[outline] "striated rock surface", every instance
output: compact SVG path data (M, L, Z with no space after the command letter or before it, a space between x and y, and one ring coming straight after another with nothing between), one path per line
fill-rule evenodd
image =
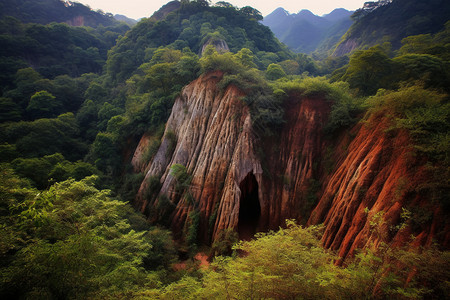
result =
M323 153L327 148L322 129L326 122L330 111L331 103L323 99L316 99L304 98L298 95L292 95L285 103L285 124L281 130L279 140L266 141L265 152L268 173L263 182L264 190L263 200L267 201L268 210L263 221L264 228L275 229L283 225L286 219L294 218L302 222L307 220L311 209L314 204L319 187L319 181L323 171L322 164Z
M253 136L251 130L251 123L249 111L240 99L242 95L236 88L231 87L222 92L217 86L217 82L222 78L222 73L211 73L201 77L186 87L173 106L172 113L167 123L161 146L151 163L137 197L136 204L143 212L155 211L155 215L160 215L157 211L162 198L166 197L175 207L170 216L170 223L176 236L180 237L190 211L197 209L200 213L200 232L204 241L212 229L233 227L237 225L237 219L239 208L236 203L239 199L239 183L250 173L260 178L262 169L254 153ZM170 165L179 164L184 165L192 178L190 188L181 195L176 190L176 183L174 178L170 173ZM161 188L157 191L158 197L152 201L145 196L148 189L148 182L151 177L160 179ZM209 218L214 214L218 216L215 228L208 228L208 223L215 221ZM170 141L167 137L171 135L175 136L175 140ZM195 203L190 203L189 198L194 199ZM187 198L188 193L192 196Z
M202 56L206 49L209 45L213 46L218 53L222 54L230 51L229 47L225 40L221 39L218 39L210 38L202 47L200 51L200 56Z
M356 49L357 49L359 45L356 39L354 39L350 38L350 39L345 40L339 44L337 46L335 50L333 51L332 56L337 57L343 56L349 53L351 53Z
M417 236L414 242L417 246L429 246L438 233L448 226L442 211L436 205L431 203L428 193L421 193L419 188L427 179L428 174L424 159L417 156L411 144L407 131L389 130L393 122L381 114L375 114L364 124L358 124L352 131L356 136L347 147L348 140L338 146L336 156L337 160L335 169L330 175L327 182L324 186L320 200L310 217L308 224L315 224L324 223L325 227L323 238L324 247L337 251L342 258L353 255L356 248L368 247L372 242L375 246L382 241L400 245L409 241L411 233ZM410 226L403 230L398 231L397 225L402 222L401 215L404 208L411 210L418 210L431 212L430 218L415 229ZM438 237L444 244L448 237ZM416 216L412 215L413 221Z
M148 165L142 155L152 139L150 135L143 135L132 160L135 171L146 172L134 204L154 222L162 222L171 227L177 239L184 239L190 226L196 227L198 241L208 243L218 237L222 230L231 228L237 231L241 239L250 239L256 232L274 229L284 225L285 219L294 218L305 224L324 224L326 228L323 237L324 246L336 251L344 258L353 254L355 249L384 241L400 244L408 241L411 234L416 235L415 245L430 245L435 237L447 248L450 237L440 235L449 232L444 212L426 197L430 194L419 187L429 176L425 158L416 155L406 131L390 130L391 121L380 113L374 114L366 121L355 126L350 132L333 139L326 138L322 130L328 119L331 103L322 98L308 98L293 94L284 102L285 122L276 136L262 137L253 130L250 110L241 99L243 93L233 85L223 90L217 87L223 73L213 72L199 78L184 88L174 105L158 150ZM404 207L416 214L425 212L427 217L417 224L399 232L397 227ZM191 183L184 186L171 175L170 167L176 164L184 165Z
M162 201L168 200L175 207L168 218L176 236L180 238L189 218L189 213L194 210L198 211L200 217L199 232L201 240L207 241L227 228L232 228L239 232L241 238L251 238L255 232L274 229L284 224L286 218L306 218L302 213L310 185L319 168L317 163L324 146L321 130L329 112L330 103L319 99L301 99L292 96L286 103L286 122L280 136L274 137L267 144L272 145L263 150L262 142L253 131L250 112L241 100L242 92L232 86L223 91L216 86L221 77L222 73L212 73L201 77L186 87L176 101L166 127L160 148L150 164L144 167L139 165L138 160L149 138L144 135L137 149L133 165L140 170L148 170L135 202L137 207L155 221L162 215L167 216L166 212L161 212ZM180 164L185 166L192 179L189 189L180 194L176 187L176 181L170 172L170 167L175 164ZM260 151L267 151L271 155L261 158ZM176 137L173 142L168 139L169 134ZM160 184L155 190L155 177ZM267 167L264 174L263 165Z

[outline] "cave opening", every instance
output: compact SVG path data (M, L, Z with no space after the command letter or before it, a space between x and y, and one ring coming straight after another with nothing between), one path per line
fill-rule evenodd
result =
M256 232L261 213L261 209L258 194L258 184L255 177L253 173L249 173L239 185L241 192L239 213L238 228L239 239L244 240L249 240L253 237Z

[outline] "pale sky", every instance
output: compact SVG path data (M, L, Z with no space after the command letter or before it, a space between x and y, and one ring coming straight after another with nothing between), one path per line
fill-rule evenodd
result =
M282 7L291 13L296 13L303 9L307 9L320 16L331 12L334 8L344 8L348 10L355 10L362 7L367 0L283 0L279 1L263 0L228 0L228 2L240 8L244 6L250 6L259 10L264 17L269 14L278 7ZM121 14L134 19L151 16L152 13L171 0L128 0L124 1L120 0L71 0L90 6L93 10L101 9L102 11L114 14ZM218 2L213 0L212 3Z

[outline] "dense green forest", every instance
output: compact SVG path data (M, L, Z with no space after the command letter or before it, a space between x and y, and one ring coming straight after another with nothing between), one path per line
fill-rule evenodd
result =
M437 178L430 179L430 201L436 201L448 212L450 205L448 197L450 161L450 54L450 22L434 33L411 35L401 40L400 50L393 50L391 43L380 44L345 57L330 57L318 62L306 54L294 53L276 39L270 29L260 24L261 14L251 7L238 8L222 0L213 6L204 0L184 1L162 19L145 18L133 27L117 22L91 27L72 27L53 15L42 15L51 1L32 2L41 8L35 11L28 1L19 1L25 5L6 8L11 2L2 2L0 25L0 272L0 297L6 299L254 299L356 299L443 299L448 296L450 280L450 256L437 245L425 250L394 247L388 243L361 250L355 257L339 263L336 254L320 246L321 226L303 227L288 219L280 231L257 234L252 241L238 242L234 231L223 232L223 238L211 245L199 245L194 234L183 241L173 241L170 231L161 224L151 224L130 206L144 176L132 172L128 149L134 147L143 133L150 133L156 138L146 154L149 159L155 154L174 101L184 86L202 74L218 70L225 72L219 86L235 85L247 95L242 101L250 108L254 128L264 136L273 135L284 121L283 101L292 93L324 96L332 102L332 108L326 129L328 135L338 134L363 119L366 114L378 111L391 115L394 130L402 128L411 132L416 153L427 159ZM201 268L193 257L199 248L215 257L208 269ZM405 210L399 230L416 223L414 214ZM373 234L378 234L383 220L373 218ZM225 41L230 51L215 48L216 41ZM185 258L189 257L184 268L174 268L174 264ZM80 4L74 5L86 14L95 13ZM179 181L188 183L181 169Z
M368 2L368 6L357 10L351 17L355 21L348 31L342 37L340 43L335 51L340 55L351 52L345 49L346 42L355 45L357 49L364 49L368 47L387 42L391 43L394 49L400 48L402 39L412 35L427 34L434 34L440 31L442 27L448 20L448 16L450 13L450 4L444 0L433 0L424 2L419 0L377 0L379 1Z

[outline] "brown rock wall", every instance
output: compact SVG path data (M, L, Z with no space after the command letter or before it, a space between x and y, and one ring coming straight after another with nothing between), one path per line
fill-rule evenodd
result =
M190 213L194 210L199 214L199 241L209 243L224 229L233 228L246 240L256 232L276 229L284 224L285 219L292 218L307 224L325 224L323 244L343 257L353 255L355 249L384 241L399 244L406 242L412 233L417 234L416 245L430 245L434 237L447 225L442 210L437 206L433 213L433 219L419 230L408 229L397 232L394 227L399 224L403 208L412 206L430 209L426 196L415 188L427 179L426 160L416 155L406 131L392 130L390 120L382 114L374 114L364 123L358 124L346 134L332 140L325 137L322 130L330 112L331 103L322 98L306 98L293 94L284 104L286 122L275 137L261 137L253 131L250 111L241 99L243 93L233 86L221 91L217 85L223 74L218 71L202 76L184 88L174 105L159 150L148 165L143 165L140 158L148 145L149 137L144 135L133 158L133 166L146 174L134 204L153 221L163 221L170 225L177 239L183 239ZM191 177L190 188L181 192L176 190L176 181L170 173L170 167L175 164L184 165ZM325 171L325 155L333 149L334 168ZM375 231L372 220L382 213L380 225Z

